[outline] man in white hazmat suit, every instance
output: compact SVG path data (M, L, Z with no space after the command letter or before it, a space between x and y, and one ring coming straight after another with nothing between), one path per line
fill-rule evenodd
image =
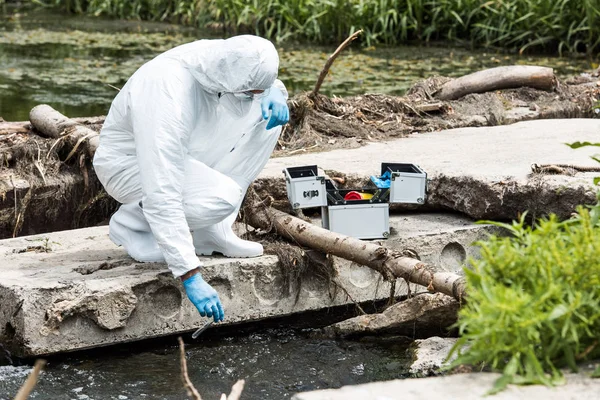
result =
M197 255L209 255L216 251L230 257L254 257L263 254L262 245L238 238L231 229L248 186L255 179L266 163L289 116L286 88L277 78L279 60L276 49L269 41L258 37L246 35L223 40L200 40L177 47L158 56L138 69L114 99L100 135L100 144L95 154L94 165L97 176L109 194L122 204L109 222L109 236L114 243L123 246L131 257L142 262L166 262L175 276L181 277L188 297L202 316L212 317L216 323L223 320L224 312L217 292L203 280Z

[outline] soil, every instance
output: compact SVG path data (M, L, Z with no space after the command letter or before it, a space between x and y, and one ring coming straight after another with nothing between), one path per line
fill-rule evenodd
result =
M319 95L300 94L289 100L291 121L284 129L273 157L278 157L307 152L318 152L344 148L356 148L372 141L379 141L421 133L452 128L501 125L525 120L548 118L593 118L596 99L600 97L600 85L595 75L577 77L561 83L555 91L547 92L529 88L523 88L468 95L453 101L440 101L435 98L436 91L450 78L434 77L417 83L402 97L372 94L342 98ZM94 173L89 156L80 151L78 156L63 162L70 150L62 141L41 137L26 121L20 124L0 121L0 238L4 238L97 225L105 222L118 206L103 190ZM77 118L76 120L96 131L101 129L104 117Z

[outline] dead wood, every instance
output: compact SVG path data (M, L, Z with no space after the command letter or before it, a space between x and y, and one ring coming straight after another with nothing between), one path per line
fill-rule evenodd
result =
M36 360L35 364L33 369L24 383L16 395L14 400L24 400L28 399L29 395L37 383L38 377L42 369L45 365L47 361L39 359L41 360Z
M245 384L245 380L238 380L233 386L229 395L227 396L223 393L220 400L239 400L239 399L241 395Z
M180 353L180 358L181 372L183 383L189 397L195 400L201 400L201 397L197 390L191 381L188 374L187 368L187 364L185 354L185 346L183 341L181 337L178 338L179 343Z
M450 81L444 84L435 96L442 100L454 100L472 93L480 93L498 90L525 87L529 87L541 90L550 91L554 90L557 86L558 82L552 68L533 66L504 66L500 67L479 71Z
M65 141L71 149L71 151L66 159L70 159L80 147L86 148L88 155L92 158L99 144L99 134L83 125L65 116L47 105L43 104L35 107L30 111L30 120L33 127L43 135L52 138Z
M600 167L594 166L585 166L569 164L532 164L531 168L533 173L546 174L556 174L573 175L578 172L600 172Z
M188 374L187 365L185 354L185 345L181 337L178 338L180 353L180 357L181 371L183 383L189 397L195 400L202 400L201 396L191 381ZM245 380L238 380L232 387L230 394L227 396L224 394L221 395L220 400L239 400L243 390L245 384Z
M102 222L116 209L117 203L108 197L96 177L91 162L96 147L95 142L98 135L94 130L98 130L105 117L76 118L69 121L70 128L59 139L43 137L33 128L26 133L19 132L19 127L31 126L30 122L10 123L11 129L16 128L17 132L0 136L0 238L4 238L92 226ZM59 120L70 120L55 111ZM78 121L87 126L78 125Z
M328 73L331 66L340 53L353 41L363 32L363 30L359 30L355 32L344 41L338 47L334 52L327 60L323 68L320 73L314 88L309 96L314 100L319 91L322 84L324 80Z
M29 132L30 128L29 122L12 122L2 121L0 124L0 136L5 135L20 133L25 133Z
M465 284L464 278L453 273L437 272L435 268L417 259L405 256L397 252L392 251L374 242L369 242L357 239L327 230L255 201L246 208L245 219L251 226L265 230L275 229L276 233L300 245L319 251L346 259L379 271L386 280L393 281L398 278L427 287L429 291L442 293L453 297L459 301L466 297Z
M447 334L447 328L454 324L457 320L460 303L454 299L439 293L434 294L422 293L388 307L382 313L362 315L333 324L323 329L322 335L345 338L368 335L392 334L413 337L426 337Z

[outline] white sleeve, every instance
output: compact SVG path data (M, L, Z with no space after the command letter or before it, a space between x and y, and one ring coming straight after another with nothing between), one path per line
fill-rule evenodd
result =
M185 216L183 205L184 160L187 155L187 147L188 139L196 117L196 104L193 86L188 82L183 82L175 76L167 72L160 75L153 73L136 80L129 91L129 101L137 158L140 171L143 211L169 267L175 276L179 276L200 265Z
M281 90L286 100L289 98L289 95L287 90L283 82L278 79L277 78L273 84L273 86Z

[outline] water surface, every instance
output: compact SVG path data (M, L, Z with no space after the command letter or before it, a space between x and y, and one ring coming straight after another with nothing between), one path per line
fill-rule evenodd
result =
M63 15L45 10L22 11L18 8L5 6L4 13L0 13L0 116L7 120L26 120L30 109L39 103L48 103L70 117L105 115L117 90L140 65L169 48L198 39L221 37L218 33L153 22L107 20L98 18ZM508 55L499 52L477 51L446 47L421 47L407 46L362 48L354 44L336 60L321 90L324 94L342 96L371 92L401 94L417 80L435 75L458 76L489 67L513 64L532 64L554 67L561 77L576 74L590 69L591 65L584 59L577 59ZM280 76L292 94L311 89L326 59L334 51L334 46L327 47L295 44L278 45L280 56Z
M232 384L242 378L247 381L242 399L286 399L298 392L400 378L410 364L405 342L395 340L385 341L347 342L312 338L307 332L287 329L270 329L241 336L221 336L208 331L187 346L187 359L190 378L205 400L219 399L222 392L229 393ZM50 360L32 395L31 399L186 399L181 380L178 348L174 339L158 344L131 349L124 346L79 354L58 360ZM30 371L30 366L2 366L0 370L0 400L12 398Z

